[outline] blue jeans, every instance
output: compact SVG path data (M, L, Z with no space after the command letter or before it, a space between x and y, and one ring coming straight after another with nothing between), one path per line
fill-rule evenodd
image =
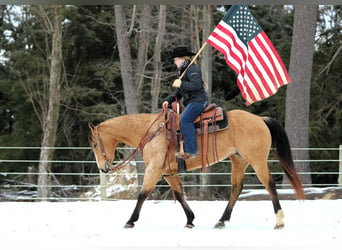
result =
M184 152L187 153L193 154L197 154L197 145L195 129L193 122L202 112L207 106L207 102L204 103L200 102L189 102L182 113L180 120L181 127L182 133L184 140Z

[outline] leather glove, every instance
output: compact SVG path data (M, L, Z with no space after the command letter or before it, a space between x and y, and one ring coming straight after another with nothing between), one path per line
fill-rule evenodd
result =
M181 85L182 81L180 79L176 79L173 83L172 87L177 87L178 89Z

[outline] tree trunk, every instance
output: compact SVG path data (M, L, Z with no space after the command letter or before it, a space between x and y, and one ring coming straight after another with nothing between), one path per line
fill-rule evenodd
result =
M307 149L309 146L309 119L310 97L310 89L312 70L316 26L317 14L317 6L313 5L296 5L295 10L294 23L289 73L293 83L287 86L286 99L286 115L285 120L286 128L292 148L304 148L304 150L294 150L293 152L294 160L298 160L295 165L298 172L306 173L310 171L310 166L308 162L302 162L309 159L309 153ZM302 177L303 184L310 185L313 183L312 182L310 174L303 174ZM287 183L284 177L283 182Z
M158 108L158 104L160 89L161 76L162 72L161 53L161 47L163 42L163 38L166 30L165 31L166 23L166 5L160 5L159 15L158 22L158 28L156 40L155 42L154 53L153 61L154 75L152 82L151 90L152 100L151 110L153 114L154 113L157 112Z
M40 154L38 185L38 192L37 196L42 200L46 200L49 196L50 190L49 186L51 181L50 175L51 167L51 161L53 158L53 151L47 147L52 147L55 145L58 123L60 104L61 75L62 53L62 38L61 15L61 6L52 6L52 20L49 20L50 27L48 27L48 31L52 33L52 40L51 63L50 68L49 91L49 103L47 115L44 121L43 128L43 133L42 148Z
M127 114L133 114L138 113L138 98L137 91L138 85L134 83L132 60L129 40L127 36L127 31L126 18L124 9L122 5L115 5L115 28L116 32L119 55L120 61L120 67L123 86L126 110Z
M206 46L202 52L201 66L202 76L203 80L208 84L208 88L209 104L211 99L212 79L212 46ZM206 41L210 34L212 30L213 21L212 14L212 6L208 6L204 5L203 8L203 20L202 41L203 44ZM209 193L207 184L210 184L210 175L205 174L201 176L201 181L200 179L201 185L200 192L199 194L201 199L208 199ZM209 167L205 170L209 173L211 172L211 167Z
M138 51L135 77L135 81L137 85L138 86L136 91L137 91L136 95L138 98L138 108L140 107L141 103L142 90L145 77L145 70L147 62L147 58L148 48L150 43L151 25L151 15L152 17L151 9L151 5L143 5L142 7L141 16L139 20L139 25L140 29L139 32L139 36Z
M212 82L212 46L207 45L202 52L201 68L203 81L204 80L208 85L208 91L209 103L211 102ZM203 7L203 21L202 40L202 44L205 42L211 33L213 29L213 11L212 6L208 5Z

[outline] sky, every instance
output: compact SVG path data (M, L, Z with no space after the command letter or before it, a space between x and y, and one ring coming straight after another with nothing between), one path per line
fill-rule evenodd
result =
M186 221L186 217L179 203L172 201L147 200L143 206L140 218L133 229L124 229L123 227L133 211L136 201L132 200L121 200L119 201L79 202L0 202L1 219L0 224L0 249L4 250L19 249L57 249L61 250L74 249L182 249L311 249L341 249L342 243L342 200L307 200L303 201L287 200L282 200L281 204L285 215L285 227L281 230L274 230L275 218L271 201L238 201L234 209L231 220L224 229L214 229L213 227L221 216L227 204L227 201L188 201L195 214L194 229L184 228Z

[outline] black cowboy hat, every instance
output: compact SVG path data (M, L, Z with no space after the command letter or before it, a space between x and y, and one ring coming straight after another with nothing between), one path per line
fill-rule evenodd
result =
M177 47L175 48L174 48L172 53L171 55L171 59L178 57L191 56L195 55L195 53L188 51L187 47Z

